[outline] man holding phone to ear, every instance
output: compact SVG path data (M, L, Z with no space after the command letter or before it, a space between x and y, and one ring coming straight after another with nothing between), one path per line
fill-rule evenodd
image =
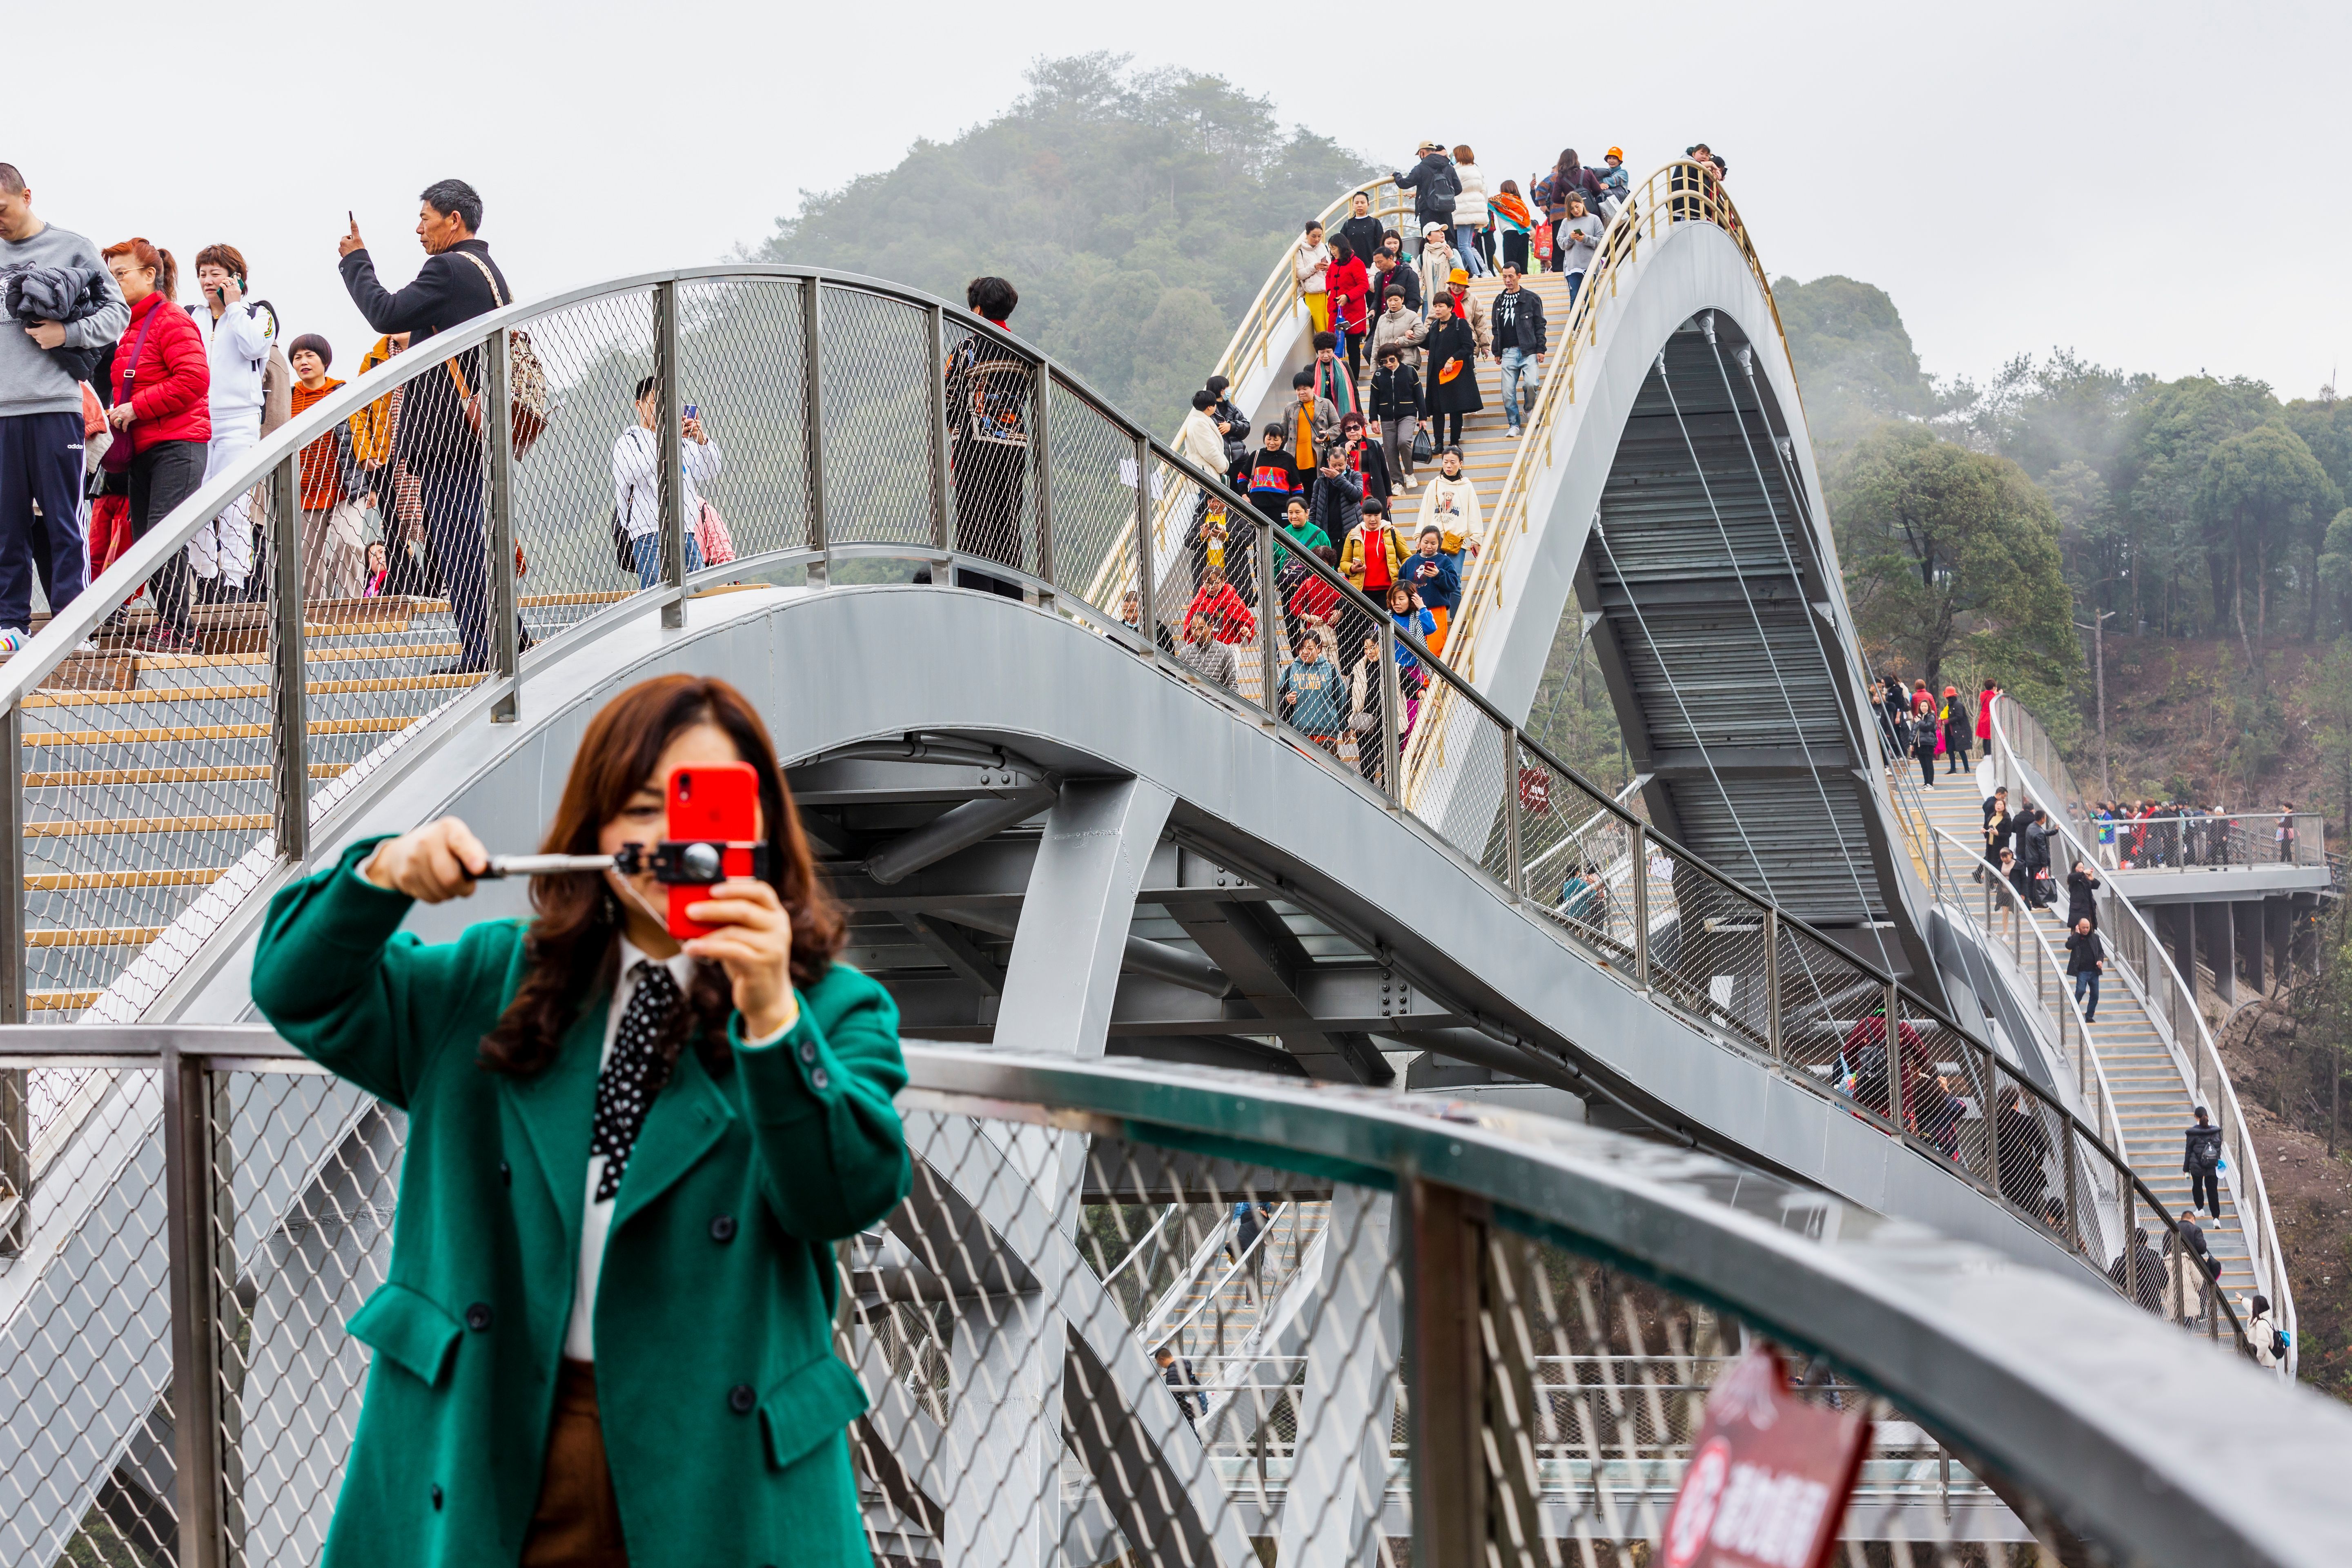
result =
M478 400L486 375L481 351L471 347L448 359L442 373L424 375L407 384L398 426L396 456L418 479L427 536L442 572L460 635L461 657L436 674L481 673L494 668L488 618L488 576L482 506L486 419L509 416L506 409L484 411ZM382 286L354 217L339 246L342 279L354 303L373 331L410 334L412 346L512 302L513 296L484 242L475 237L483 217L482 198L466 181L436 180L421 194L416 235L428 258L414 282L395 292Z

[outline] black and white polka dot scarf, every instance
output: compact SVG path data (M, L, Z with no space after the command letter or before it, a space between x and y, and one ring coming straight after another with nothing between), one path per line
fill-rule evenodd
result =
M656 1046L672 1012L680 1004L681 993L667 966L643 959L630 971L636 983L615 1037L614 1047L599 1076L590 1154L605 1157L593 1198L600 1203L616 1194L634 1145L646 1120L661 1069Z

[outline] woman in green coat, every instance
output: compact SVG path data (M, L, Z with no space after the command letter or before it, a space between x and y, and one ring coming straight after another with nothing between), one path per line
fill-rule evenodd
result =
M373 1352L366 1397L323 1560L329 1567L869 1563L844 1427L866 1405L859 1383L832 1352L835 1242L877 1223L907 1194L911 1167L891 1098L905 1080L893 1003L877 984L836 963L844 921L821 887L763 725L725 682L676 674L624 690L589 725L543 849L600 855L665 837L667 782L675 767L743 761L756 770L770 876L720 883L690 917L717 930L681 945L657 913L667 889L614 870L534 878L534 920L480 922L450 944L428 946L397 931L412 903L469 895L488 857L456 818L363 844L274 899L256 961L252 994L265 1016L306 1055L408 1114L390 1278L347 1325Z

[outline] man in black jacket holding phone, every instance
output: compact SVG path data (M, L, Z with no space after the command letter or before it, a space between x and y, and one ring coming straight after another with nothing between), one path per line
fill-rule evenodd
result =
M407 384L399 416L395 455L420 482L427 538L441 569L460 635L461 657L436 674L479 673L494 667L488 625L488 579L482 502L487 417L507 417L507 410L485 411L478 402L487 374L480 348L470 348ZM428 338L512 302L512 296L486 244L475 237L482 217L482 198L463 180L437 180L422 193L416 233L428 258L411 285L394 292L382 286L354 219L339 247L345 288L370 326L383 334L410 333L412 352Z

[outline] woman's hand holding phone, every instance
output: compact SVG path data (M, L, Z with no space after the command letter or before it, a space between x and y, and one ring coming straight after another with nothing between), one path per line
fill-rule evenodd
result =
M721 963L731 981L733 1004L742 1017L742 1037L749 1041L767 1038L793 1024L799 1015L789 970L792 942L791 920L773 887L764 881L746 877L719 883L709 889L710 897L688 906L685 913L695 922L719 928L685 942L684 950L695 958Z
M482 843L460 819L451 816L438 819L400 837L383 842L362 868L369 881L430 905L471 895L476 889L476 877L488 868L489 857Z

